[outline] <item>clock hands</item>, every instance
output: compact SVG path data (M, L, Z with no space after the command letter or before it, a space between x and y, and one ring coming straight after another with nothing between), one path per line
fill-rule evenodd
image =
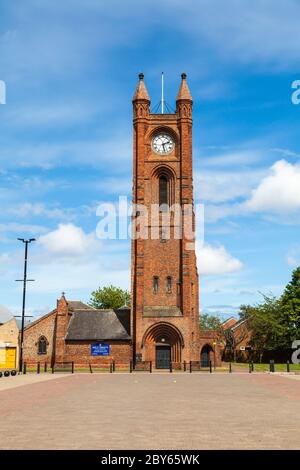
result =
M157 153L161 154L165 154L169 152L173 149L174 145L172 138L165 134L159 134L161 135L157 135L153 142L153 148Z

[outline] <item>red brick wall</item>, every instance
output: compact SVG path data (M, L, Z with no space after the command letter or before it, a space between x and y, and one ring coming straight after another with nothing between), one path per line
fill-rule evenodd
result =
M113 360L118 365L130 366L128 365L132 359L132 350L130 342L116 342L105 341L106 344L110 344L110 356L91 356L91 342L87 341L82 341L80 342L67 342L65 347L64 360L66 362L74 362L75 366L86 366L89 364L95 365L110 364Z
M56 318L56 311L54 311L39 320L26 327L24 331L24 343L23 356L24 362L31 363L36 363L39 361L42 363L46 362L50 364L55 351L55 340ZM47 346L47 355L38 355L38 341L41 336L44 336L47 340L49 344Z

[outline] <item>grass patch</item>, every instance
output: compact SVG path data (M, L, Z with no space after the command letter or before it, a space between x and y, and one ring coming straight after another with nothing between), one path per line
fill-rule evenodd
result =
M255 363L253 364L254 372L268 372L270 371L270 367L269 363ZM249 370L249 364L247 363L232 363L232 368L233 372L239 370ZM287 364L282 363L280 364L275 364L275 372L287 372ZM300 364L290 364L290 372L300 372Z

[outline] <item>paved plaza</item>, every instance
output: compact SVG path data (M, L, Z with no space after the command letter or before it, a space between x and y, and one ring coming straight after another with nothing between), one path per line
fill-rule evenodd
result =
M145 373L83 374L30 375L0 379L0 402L1 416L0 449L222 449L300 449L300 381L298 377L265 374L185 373Z

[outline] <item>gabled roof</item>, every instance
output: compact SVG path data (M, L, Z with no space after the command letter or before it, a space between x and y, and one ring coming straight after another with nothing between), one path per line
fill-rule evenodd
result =
M69 323L66 336L66 340L76 341L105 340L130 340L130 310L121 309L122 311L110 309L100 310L94 309L76 310L73 315Z
M68 307L69 307L69 311L73 313L75 311L78 309L84 310L82 309L95 310L93 307L89 306L86 304L80 301L67 301ZM57 309L53 309L53 310L46 314L38 318L31 322L27 322L25 323L25 327L26 329L31 327L50 316L57 313Z
M83 309L87 309L91 310L94 309L94 308L80 301L67 301L68 305L69 306L71 310Z
M28 322L25 327L25 329L28 329L45 319L52 315L56 314L57 310L55 309L50 312L42 316L31 322Z
M247 320L245 319L242 319L238 320L235 324L234 326L233 324L232 330L234 330L241 326L242 324L247 323Z
M238 321L236 318L232 317L229 318L222 323L222 326L224 329L228 329L233 327Z

